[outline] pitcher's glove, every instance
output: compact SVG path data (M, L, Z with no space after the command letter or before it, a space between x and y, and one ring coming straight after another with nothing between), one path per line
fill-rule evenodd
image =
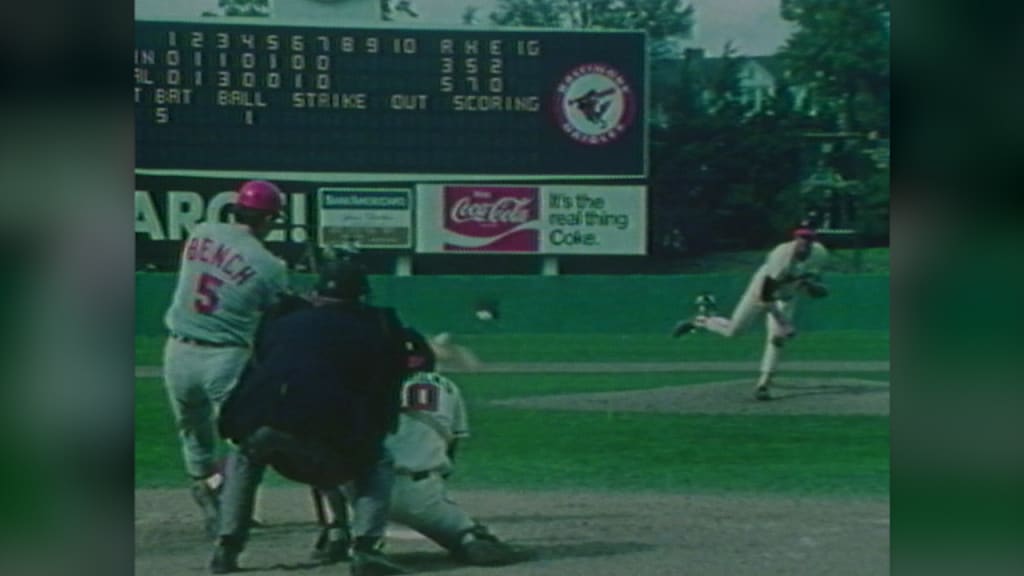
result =
M829 293L824 284L811 280L805 280L801 282L801 287L808 296L816 299L826 297Z

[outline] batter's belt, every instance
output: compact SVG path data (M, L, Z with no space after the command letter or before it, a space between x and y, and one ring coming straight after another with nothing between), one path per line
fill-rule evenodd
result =
M402 469L396 469L395 474L408 477L414 482L417 482L428 478L434 475L441 475L440 471L437 470L413 471Z
M233 342L215 342L194 338L171 332L170 337L180 342L191 345L202 347L211 347L215 348L232 347L248 347L244 344Z

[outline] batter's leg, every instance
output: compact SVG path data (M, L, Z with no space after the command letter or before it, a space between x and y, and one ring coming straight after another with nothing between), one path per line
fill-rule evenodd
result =
M206 391L215 410L214 418L218 415L221 406L225 401L235 386L248 360L250 353L248 349L239 347L230 347L217 350L207 361L209 365L209 375L206 385Z
M211 420L213 408L204 387L204 368L202 356L196 353L194 347L169 339L165 347L164 356L164 383L177 427L184 465L187 472L193 479L204 480L216 473L216 464L213 457L213 428Z
M224 573L237 570L237 557L244 548L248 538L257 489L262 480L265 470L265 465L254 463L244 454L233 448L228 455L223 494L221 500L221 511L218 531L218 540L210 567L213 573Z
M168 379L167 391L177 426L184 464L187 472L193 479L204 480L216 473L216 465L214 457L214 433L211 419L213 410L211 403L203 390L197 387L185 388Z

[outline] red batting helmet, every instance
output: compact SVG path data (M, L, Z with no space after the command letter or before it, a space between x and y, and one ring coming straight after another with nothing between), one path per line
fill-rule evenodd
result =
M281 190L274 184L268 181L258 180L246 181L239 189L236 201L238 207L259 211L275 213L282 209L284 202L284 196Z
M811 240L816 239L817 233L814 229L806 226L802 226L797 228L793 231L793 238L805 238Z

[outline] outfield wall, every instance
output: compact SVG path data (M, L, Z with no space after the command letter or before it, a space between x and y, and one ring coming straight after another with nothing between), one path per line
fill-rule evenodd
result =
M644 276L372 276L371 281L375 304L396 306L405 322L427 332L494 333L667 333L676 319L693 312L692 300L699 291L709 290L715 293L723 312L728 313L750 280L747 274L718 275ZM802 303L798 311L798 325L801 330L889 330L889 275L830 275L826 278L832 294L824 300ZM175 275L166 273L136 273L136 334L152 336L164 334L162 316L173 290ZM500 302L500 318L487 323L477 319L474 313L476 302L489 299ZM294 275L292 284L300 290L310 286L313 278L307 275Z

